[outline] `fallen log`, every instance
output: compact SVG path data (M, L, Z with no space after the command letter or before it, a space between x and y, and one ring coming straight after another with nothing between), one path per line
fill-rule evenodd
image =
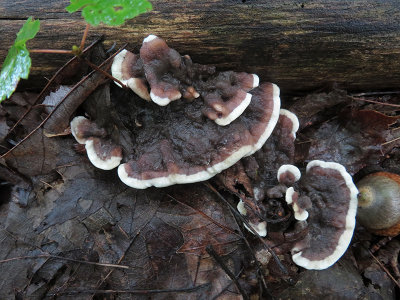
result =
M400 13L400 2L364 0L352 1L317 0L311 2L287 0L279 1L219 0L198 1L194 0L174 0L170 1L152 0L154 10L129 21L119 28L101 26L90 29L89 42L100 35L105 34L105 45L109 47L115 42L119 46L128 41L130 50L138 50L143 38L151 33L164 38L169 45L183 54L189 54L196 63L215 64L220 70L229 69L258 73L262 80L276 82L284 93L299 93L329 86L335 84L342 88L354 91L397 89L400 81L400 59L400 25L397 20ZM69 14L64 10L68 2L63 0L45 1L26 0L16 1L5 0L0 2L0 35L2 39L0 46L0 60L3 61L20 27L30 15L41 20L41 30L35 39L27 43L30 49L46 48L59 49L70 49L73 44L79 45L85 25L80 13ZM62 55L33 53L33 65L28 88L39 89L69 57Z

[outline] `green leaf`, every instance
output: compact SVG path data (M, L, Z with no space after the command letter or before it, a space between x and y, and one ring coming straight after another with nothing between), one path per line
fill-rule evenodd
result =
M26 42L35 37L40 28L40 20L34 20L30 16L18 33L15 41L13 45L9 50L6 58L2 66L0 77L0 102L9 97L15 90L20 78L27 79L28 77L31 65L31 61L28 50L26 47Z
M141 14L152 10L152 6L150 2L146 0L70 0L70 5L66 9L69 13L75 12L80 9L82 9L82 15L88 24L96 26L102 23L109 25L115 26L123 24L127 19L131 19Z

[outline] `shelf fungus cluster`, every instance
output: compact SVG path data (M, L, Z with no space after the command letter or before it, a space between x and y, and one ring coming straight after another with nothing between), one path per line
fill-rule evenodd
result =
M291 178L291 176L278 173L278 178L281 185L268 190L268 195L265 195L266 183L272 170L277 170L282 164L294 162L295 140L299 125L298 117L293 113L285 109L280 109L278 122L269 140L264 145L260 151L256 153L252 157L245 159L246 171L251 180L252 190L255 202L250 199L244 199L240 201L237 206L238 211L243 215L247 217L250 226L262 237L267 236L267 222L261 216L268 212L259 210L261 206L254 204L261 202L266 196L269 198L281 198L284 194L287 188L284 184L291 185L290 182L296 182L300 177L300 171L294 166L287 165L295 174L295 178ZM276 179L272 178L275 184ZM282 167L279 172L282 172Z
M189 55L181 56L176 50L169 48L165 41L153 34L144 39L139 55L124 50L115 56L112 68L112 75L132 90L139 97L132 97L136 110L123 113L136 115L127 123L134 124L130 131L132 147L119 145L118 137L112 136L94 122L80 115L71 121L71 131L78 143L84 144L89 159L96 168L108 170L118 167L119 178L130 187L141 189L204 181L230 167L246 156L244 164L254 165L254 172L247 175L256 181L254 191L254 199L263 199L266 185L257 174L267 174L278 169L278 188L267 191L268 197L280 194L293 209L294 219L308 224L308 236L296 243L292 250L294 263L308 269L323 269L329 267L341 257L349 245L354 230L358 191L344 167L336 163L313 161L308 164L305 176L301 177L300 171L292 165L294 158L294 142L299 125L297 118L293 113L280 108L279 88L273 83L260 83L257 75L230 71L218 72L214 67L193 63ZM259 222L252 209L247 210L244 203L240 202L237 209L251 217L249 223L262 237L267 235L266 222ZM140 122L135 119L140 116Z
M96 167L105 170L110 170L116 168L120 163L122 159L122 148L116 144L108 137L106 132L103 128L99 128L95 123L82 116L78 116L73 119L70 125L72 134L78 143L85 145L86 152L91 163Z
M301 176L300 170L292 164L294 160L294 143L299 125L297 117L289 111L281 109L279 120L271 137L259 152L254 155L254 162L259 176L251 176L254 198L241 200L238 204L237 208L239 212L247 217L249 225L262 237L267 236L267 229L277 221L282 224L280 231L285 231L288 227L287 217L293 216L295 222L294 231L299 230L299 238L288 241L291 245L293 262L307 269L326 269L335 263L345 252L350 244L355 226L358 199L357 198L358 190L344 166L337 163L314 160L308 163L305 175ZM279 220L268 218L268 209L271 201L281 203L285 206L284 202L291 207L291 213L286 214ZM277 170L276 178L270 178L271 170ZM270 180L267 185L261 181Z
M298 265L308 269L326 269L335 263L346 251L350 243L354 231L357 206L357 197L358 191L352 179L343 166L337 163L315 160L308 163L305 174L302 178L299 169L292 165L284 165L279 168L277 177L280 184L286 186L285 199L287 204L292 205L294 218L299 222L307 222L308 234L305 239L298 241L292 249L292 259Z
M193 63L189 55L181 56L176 50L169 48L165 41L153 34L144 39L139 55L125 50L116 55L112 67L112 73L120 82L133 90L142 100L136 97L141 106L141 124L132 129L134 149L123 149L110 139L104 129L96 127L94 123L83 117L77 117L71 121L71 131L78 142L85 144L90 161L97 167L103 169L111 169L118 166L118 175L123 182L132 188L164 187L176 184L192 183L206 180L228 168L244 157L251 155L261 148L271 134L279 118L280 105L279 88L273 83L260 83L257 75L234 71L218 72L214 67Z

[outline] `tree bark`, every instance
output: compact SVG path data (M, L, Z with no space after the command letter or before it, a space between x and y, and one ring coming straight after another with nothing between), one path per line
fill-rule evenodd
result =
M309 91L335 84L350 91L396 89L400 81L400 21L400 1L394 0L381 1L371 0L338 1L332 0L297 1L225 0L151 0L154 10L129 21L123 26L117 28L102 26L89 29L89 41L105 33L105 44L108 48L115 42L117 47L129 41L128 48L137 52L144 37L150 34L155 34L165 39L169 45L183 54L189 54L195 62L215 65L221 70L230 69L257 73L263 81L276 82L284 93L296 93ZM6 0L0 2L0 35L2 39L0 46L0 59L3 61L20 27L30 15L41 20L41 29L36 38L28 43L28 49L48 48L61 49L71 49L72 45L79 45L85 23L80 13L68 14L65 9L69 2L62 0ZM62 55L33 53L31 74L28 88L40 88L45 82L69 57Z

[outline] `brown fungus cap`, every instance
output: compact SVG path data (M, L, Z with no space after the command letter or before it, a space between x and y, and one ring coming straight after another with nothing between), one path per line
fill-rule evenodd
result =
M299 124L296 115L284 109L280 109L278 122L271 136L261 149L252 156L245 158L242 160L246 168L246 174L252 179L254 190L260 190L265 196L265 191L268 187L276 185L276 181L277 179L275 171L279 169L282 165L292 164L294 162L295 144L294 144L296 132ZM291 166L287 171L294 174L292 180L297 181L300 177L300 173L295 166ZM278 172L278 181L282 183L290 178L279 178L284 169ZM290 186L290 182L286 182L286 186Z
M286 191L285 198L286 203L292 206L293 207L294 215L295 219L299 221L303 221L307 219L308 217L308 213L307 209L310 209L312 206L311 200L306 196L299 197L299 194L295 191L293 187L289 187Z
M72 120L70 125L72 134L79 144L85 144L85 148L90 162L96 167L105 170L110 170L116 168L120 163L122 159L122 148L111 141L112 140L106 138L106 133L104 129L100 128L93 122L79 115Z
M143 62L143 68L148 82L151 88L150 96L152 101L163 107L172 101L184 98L191 101L200 97L204 103L203 114L215 121L218 125L225 126L229 124L240 116L250 103L252 95L248 92L259 85L259 79L257 75L244 73L245 72L237 73L232 71L215 73L216 68L193 63L188 55L181 56L175 49L169 48L165 41L155 35L151 35L144 39L143 44L140 50L140 55Z
M283 125L280 125L287 130L291 130L289 135L293 138L291 139L295 140L297 131L298 131L299 127L299 121L296 115L290 111L285 109L281 109L280 112L280 118L279 122Z
M308 217L307 221L309 231L308 238L296 244L292 251L292 256L294 263L307 269L316 269L318 270L327 268L334 264L345 252L349 245L354 231L357 206L357 197L358 191L351 178L343 166L337 163L315 160L308 163L305 177L304 175L299 183L299 194L311 198L312 205L308 210Z
M182 96L182 90L186 96L193 99L199 97L199 93L190 85L190 79L188 75L186 66L184 63L185 61L177 51L169 47L164 40L154 35L150 35L144 39L140 52L140 55L144 63L144 69L147 80L151 88L150 95L152 101L161 106L167 105L172 101L180 99ZM189 81L185 82L188 78ZM190 60L187 56L186 58Z
M126 85L131 89L140 97L145 100L150 100L150 96L147 85L143 70L143 63L139 57L139 56L132 53L125 49L124 49L114 57L113 63L111 69L113 77L119 80ZM115 83L119 85L116 81Z
M145 124L135 132L136 146L133 158L126 163L119 166L118 171L119 176L124 183L134 188L144 189L151 186L162 187L180 183L189 183L207 180L223 170L231 166L243 157L252 154L261 148L270 135L276 124L279 117L280 100L278 87L271 83L265 83L253 91L253 101L238 119L227 126L218 126L211 120L198 115L201 104L196 101L182 104L178 103L169 105L168 112L161 108L149 107L146 111Z
M287 186L291 186L301 178L301 174L300 171L296 166L288 164L286 164L281 166L278 170L277 175L278 182Z
M102 128L98 127L97 124L94 123L88 119L82 116L77 116L72 120L70 124L71 132L74 137L78 143L83 144L85 144L88 139L92 137L98 137L103 138L107 135L106 131Z
M266 237L267 235L267 223L268 222L259 220L260 221L254 222L249 221L249 224L252 228L254 230L262 237ZM245 206L245 204L241 199L237 205L237 209L241 215L246 216L247 216L247 210ZM248 226L244 224L245 228L251 232L253 231L247 227Z
M140 52L140 57L126 50L121 51L114 59L112 67L112 75L127 85L143 99L150 100L161 106L165 106L173 101L183 98L188 101L198 100L204 102L201 110L204 115L213 120L219 125L224 126L228 125L240 116L250 103L252 95L248 92L259 85L259 78L256 74L240 73L230 71L217 73L214 67L193 63L188 55L182 56L175 50L169 47L164 40L154 35L150 35L144 39ZM147 83L151 89L149 95Z
M203 113L210 119L215 121L218 125L225 126L229 124L241 115L251 102L252 95L248 92L259 85L259 79L256 74L240 73L229 71L220 73L215 77L202 84L201 91L206 106L203 110Z

